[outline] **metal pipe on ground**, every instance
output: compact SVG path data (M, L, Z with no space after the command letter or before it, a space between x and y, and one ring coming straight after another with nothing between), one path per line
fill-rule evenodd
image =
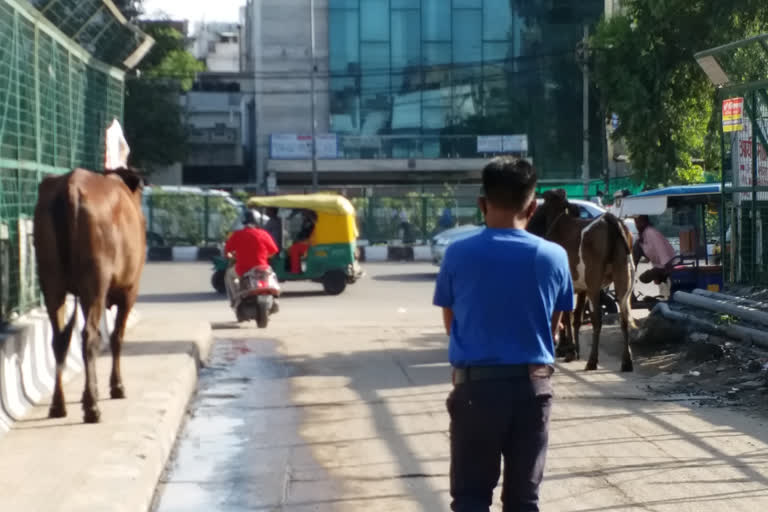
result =
M694 315L671 310L668 304L662 302L657 304L653 309L652 314L659 314L668 320L684 322L688 322L698 330L709 333L717 334L747 343L751 343L768 350L768 333L754 329L740 326L720 326L699 318Z
M692 291L693 294L718 300L723 300L759 310L768 310L768 303L756 301L754 300L732 295L701 289L696 289Z
M728 302L728 300L716 299L684 292L677 291L673 296L673 301L683 304L719 313L725 313L733 315L745 320L765 326L768 326L768 313L763 312L755 309Z

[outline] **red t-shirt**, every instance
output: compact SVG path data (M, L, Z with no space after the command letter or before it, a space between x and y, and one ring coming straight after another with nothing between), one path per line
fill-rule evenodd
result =
M226 253L234 252L236 261L235 266L235 270L240 277L252 268L259 266L269 266L269 258L278 253L278 249L270 234L262 229L249 227L237 231L230 236L225 246Z

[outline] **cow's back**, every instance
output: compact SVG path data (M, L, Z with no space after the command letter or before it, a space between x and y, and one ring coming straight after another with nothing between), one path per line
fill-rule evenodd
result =
M39 187L39 197L35 217L35 241L42 284L45 275L49 275L49 280L56 280L55 274L61 274L69 292L80 296L84 286L102 288L106 285L119 288L137 285L143 268L146 250L144 217L140 205L140 196L135 196L117 176L106 176L81 169L76 169L67 175L46 178Z
M137 285L144 265L146 249L144 216L141 210L140 203L118 176L106 176L79 169L73 172L69 185L75 213L76 233L80 265L79 272L95 272L109 281L112 286L118 288Z

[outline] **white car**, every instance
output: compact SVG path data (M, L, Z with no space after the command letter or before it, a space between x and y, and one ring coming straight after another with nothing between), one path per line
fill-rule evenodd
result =
M483 230L484 226L473 225L471 224L456 227L442 232L434 236L432 240L431 249L433 263L437 266L441 265L446 250L449 245L456 241L465 239L477 234ZM592 202L584 200L573 199L568 202L579 207L580 217L586 219L594 218L606 213L606 209L599 206ZM633 219L624 219L624 222L632 233L633 237L637 237L637 230ZM544 200L538 198L536 202L540 205Z

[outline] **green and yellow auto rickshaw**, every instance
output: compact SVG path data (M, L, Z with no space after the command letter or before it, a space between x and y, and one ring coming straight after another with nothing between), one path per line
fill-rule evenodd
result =
M281 282L307 280L322 283L325 292L331 295L337 295L343 292L348 284L356 282L363 273L358 261L357 241L358 233L355 210L351 203L343 196L327 193L253 197L246 201L246 207L254 209L278 208L282 231L282 247L280 253L269 262ZM295 230L290 229L289 217L284 214L293 212L312 212L313 225L305 244L306 249L302 255L300 268L292 268L289 254L291 246L297 242Z

